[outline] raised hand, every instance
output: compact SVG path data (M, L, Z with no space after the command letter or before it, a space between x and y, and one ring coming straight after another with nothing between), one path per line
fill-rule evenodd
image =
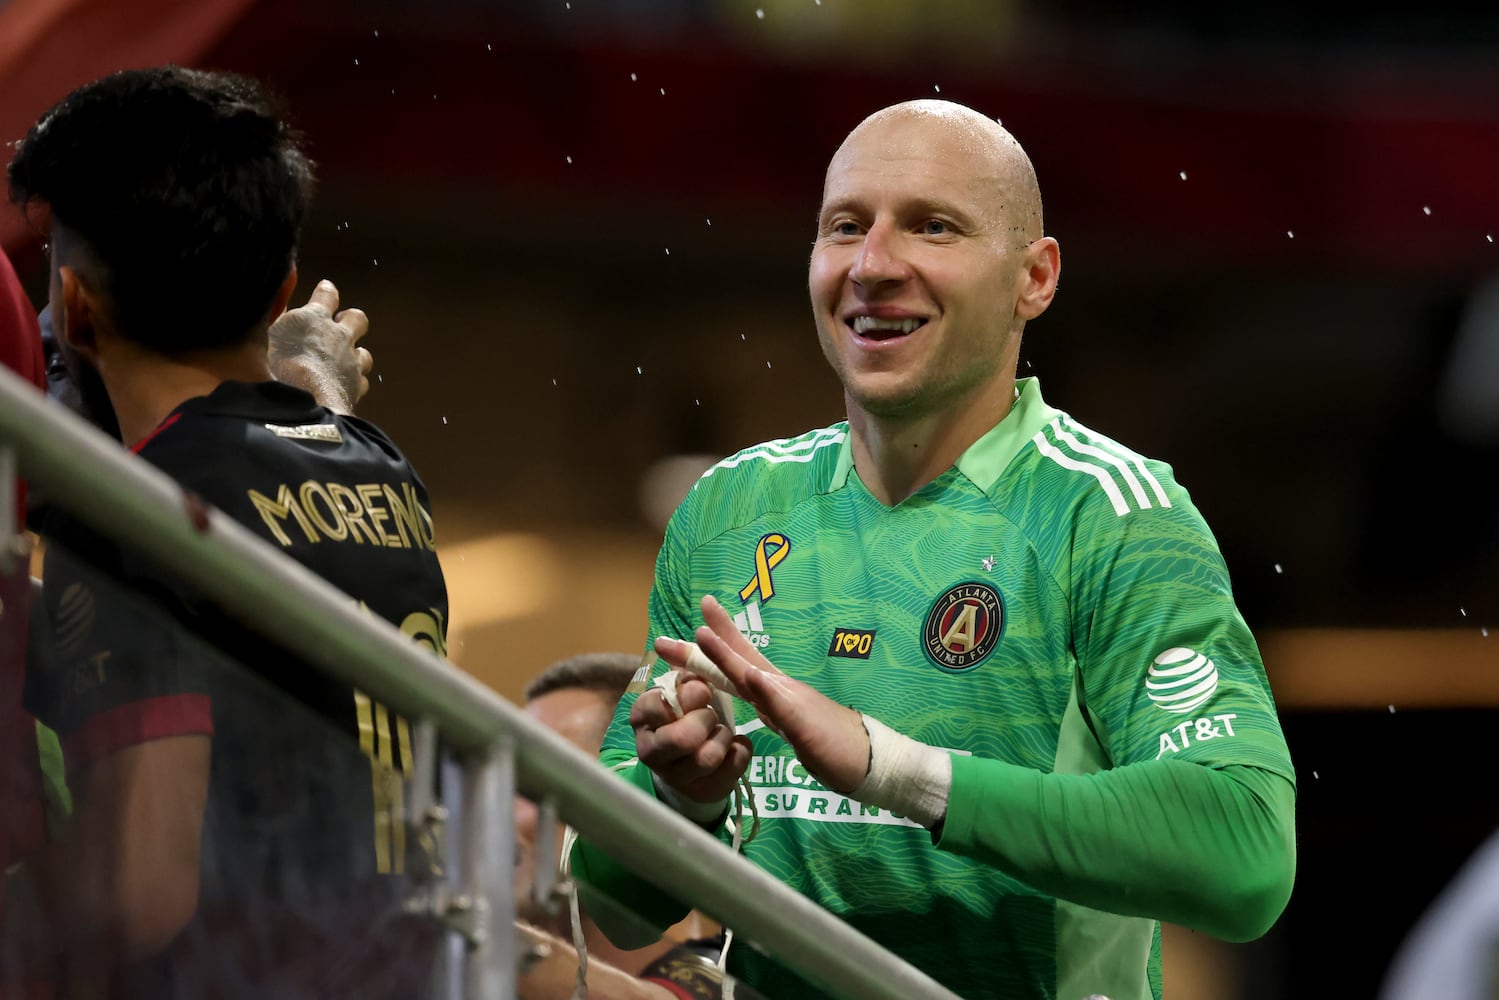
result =
M373 365L372 353L356 344L368 332L369 320L364 311L354 308L339 310L339 294L335 284L325 279L318 283L306 305L286 311L270 326L268 358L271 373L278 380L306 390L322 405L340 414L350 414L369 389L368 375Z
M742 698L749 702L768 725L786 739L805 768L830 790L846 794L858 787L867 775L870 759L870 741L859 712L834 702L810 686L782 673L739 632L728 612L710 594L701 600L705 625L695 630L696 649L723 673ZM655 652L674 666L693 671L693 644L667 638L656 639Z
M735 735L732 725L726 725L712 706L712 689L699 677L681 677L675 691L683 713L679 715L668 702L661 688L652 688L639 696L632 707L629 720L635 731L637 755L664 784L683 797L699 803L713 803L725 799L749 764L751 753L749 738Z

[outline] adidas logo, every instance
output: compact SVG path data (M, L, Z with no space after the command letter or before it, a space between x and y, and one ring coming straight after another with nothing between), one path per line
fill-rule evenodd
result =
M760 602L756 600L748 603L743 611L733 617L733 622L735 626L749 641L751 645L758 649L764 649L770 645L770 636L765 633L760 613Z

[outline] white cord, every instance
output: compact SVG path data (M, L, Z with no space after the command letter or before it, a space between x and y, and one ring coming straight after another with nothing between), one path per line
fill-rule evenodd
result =
M561 868L566 879L572 938L578 961L577 974L570 1000L587 1000L588 990L586 977L588 960L586 940L583 931L578 891L575 883L570 874L570 860L572 847L578 838L578 832L569 825L564 828Z

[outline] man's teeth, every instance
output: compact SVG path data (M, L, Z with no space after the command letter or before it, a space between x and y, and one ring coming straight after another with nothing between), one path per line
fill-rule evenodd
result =
M894 319L884 319L863 315L853 318L853 328L857 334L863 335L876 330L898 332L902 334L909 334L923 324L924 320L916 318Z

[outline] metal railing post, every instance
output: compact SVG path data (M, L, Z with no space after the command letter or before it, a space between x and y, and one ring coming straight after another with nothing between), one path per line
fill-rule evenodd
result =
M465 774L465 808L462 820L463 884L476 920L474 942L467 955L467 1000L514 1000L517 946L514 924L513 874L516 845L513 802L515 791L515 745L512 737L502 736L485 754L470 762Z

